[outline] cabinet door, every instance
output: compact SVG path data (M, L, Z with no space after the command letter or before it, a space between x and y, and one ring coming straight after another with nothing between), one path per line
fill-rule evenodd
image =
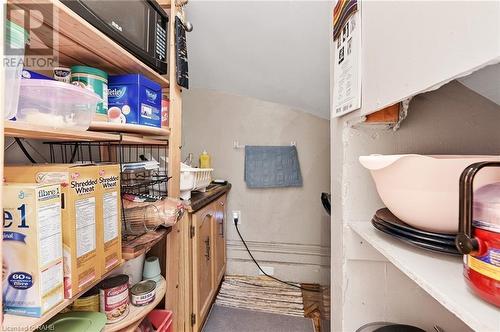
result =
M214 215L213 206L212 204L201 210L195 213L192 220L194 228L193 247L193 312L196 316L193 330L198 331L210 307L214 293L213 268L214 255L212 232L213 234Z
M214 208L215 214L213 232L215 257L214 264L214 288L217 289L225 273L226 261L226 251L225 238L226 226L225 222L226 200L226 195L225 195L216 200Z

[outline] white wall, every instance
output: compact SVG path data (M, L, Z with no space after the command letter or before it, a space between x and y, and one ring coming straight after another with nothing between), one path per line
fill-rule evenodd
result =
M488 66L468 76L459 79L460 82L472 90L478 93L494 102L500 106L500 64L494 65Z
M228 179L234 185L229 195L228 210L240 210L242 214L240 229L251 250L262 265L275 267L275 276L293 281L329 283L330 243L330 221L320 202L320 193L329 191L330 174L329 153L329 121L279 104L208 90L192 89L183 93L183 156L192 151L197 157L203 149L207 149L211 155L216 178ZM233 140L239 140L240 144L259 145L284 145L296 140L304 186L300 188L258 189L248 189L243 181L244 161L244 149L233 149ZM228 274L257 275L257 268L250 259L230 222L230 212L226 219L228 259Z
M500 2L496 1L362 1L362 114L368 114L426 90L438 86L450 80L464 75L488 63L500 61Z

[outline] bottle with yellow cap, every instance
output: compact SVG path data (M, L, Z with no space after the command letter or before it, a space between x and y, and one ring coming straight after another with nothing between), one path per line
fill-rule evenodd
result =
M199 161L199 167L202 168L211 168L211 158L207 151L205 150L200 154Z

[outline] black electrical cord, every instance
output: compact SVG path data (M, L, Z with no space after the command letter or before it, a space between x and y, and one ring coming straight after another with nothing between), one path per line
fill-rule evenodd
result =
M23 144L20 139L16 137L15 140L19 147L26 157L31 163L35 164L37 163L31 156L28 152Z
M261 272L266 276L274 280L292 287L297 288L304 291L315 292L321 292L321 290L319 289L311 289L297 285L296 284L284 281L266 273L261 267L252 254L248 247L239 230L238 225L238 219L234 219L234 222L236 230L246 250L253 261Z

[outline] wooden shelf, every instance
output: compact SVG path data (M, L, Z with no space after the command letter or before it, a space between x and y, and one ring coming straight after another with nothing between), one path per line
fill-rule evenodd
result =
M172 2L175 2L177 7L183 6L184 5L188 3L188 0L158 0L158 2L162 8L166 9L170 9L171 7Z
M126 133L139 134L145 136L155 136L167 138L170 134L170 129L166 128L158 128L141 125L133 124L125 124L117 123L102 121L93 121L90 126L89 130L95 131L106 132L113 132Z
M485 302L470 292L464 280L462 258L435 253L411 246L378 231L368 222L358 222L356 223L349 223L349 227L384 256L394 265L457 317L475 331L500 331L500 314L497 308Z
M59 63L68 66L81 64L99 68L111 74L130 73L140 73L158 83L164 88L170 86L167 78L161 75L145 64L67 7L58 0L8 0L9 5L31 10L29 18L44 24L37 31L37 39L32 39L32 43L42 43L56 50L59 54ZM11 20L23 26L24 18L20 10L19 13L12 12ZM57 32L58 43L54 46L53 39L54 32ZM56 18L53 23L46 19L52 17Z
M106 274L100 279L95 281L83 290L70 299L65 299L46 313L40 318L33 317L29 317L7 314L4 315L4 320L2 326L2 331L33 331L49 320L51 318L67 307L71 304L82 295L101 281L113 273L115 269L119 267L123 264L123 260L116 268Z
M120 321L113 324L108 324L103 330L103 332L113 332L117 331L128 330L127 328L132 326L139 322L157 306L161 302L165 295L166 289L166 282L163 277L157 285L155 300L151 303L147 305L138 307L136 306L130 305L130 310L128 314L125 318Z
M148 252L153 246L159 242L171 231L171 227L167 228L161 228L153 232L149 232L131 240L122 242L122 251L123 259L128 260L135 258L143 254Z
M168 145L167 137L159 137L159 139L133 135L129 134L112 133L108 133L93 131L88 131L69 129L62 129L35 125L13 121L4 121L4 135L8 137L14 137L41 140L54 141L106 141L119 143L132 144Z
M118 135L98 132L67 129L58 129L50 127L30 124L14 121L4 121L4 132L5 136L12 137L47 140L54 141L119 141L120 137Z

